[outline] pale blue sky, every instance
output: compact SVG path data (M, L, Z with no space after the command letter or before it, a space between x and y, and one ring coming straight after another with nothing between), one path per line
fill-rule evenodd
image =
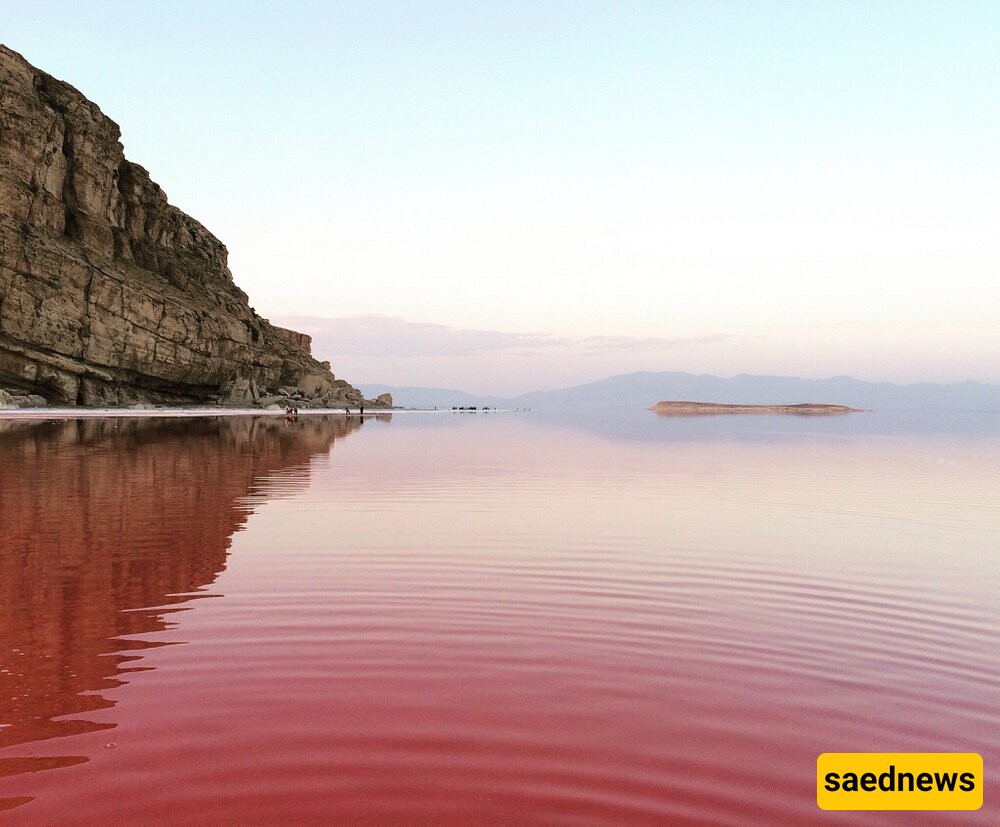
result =
M121 125L126 155L149 169L176 205L193 214L228 245L233 274L259 312L278 321L307 317L320 356L351 381L454 386L476 391L517 392L636 370L852 375L877 381L1000 379L1000 2L405 3L0 2L0 39L36 65L78 87Z

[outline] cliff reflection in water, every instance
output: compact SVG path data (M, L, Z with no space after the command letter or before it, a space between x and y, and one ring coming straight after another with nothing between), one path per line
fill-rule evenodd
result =
M224 569L231 538L251 511L243 499L259 492L261 480L276 473L291 477L281 488L288 493L305 483L310 456L329 452L334 441L361 426L360 418L309 417L290 424L276 418L208 417L183 419L98 419L51 422L0 422L0 748L115 726L75 717L115 704L99 693L124 683L123 674L142 669L140 650L162 644L131 637L170 629L168 615L193 598L209 596L204 590ZM0 777L44 767L26 759L2 759ZM69 757L62 764L87 760Z

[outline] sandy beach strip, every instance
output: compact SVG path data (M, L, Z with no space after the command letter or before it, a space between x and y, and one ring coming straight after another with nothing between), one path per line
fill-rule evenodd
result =
M118 418L158 418L235 417L253 416L258 417L285 417L286 410L265 410L253 408L192 407L108 408L87 408L53 407L49 408L0 408L0 419L53 419ZM507 409L471 410L460 411L449 408L429 409L407 408L371 408L365 407L364 417L404 414L484 413L498 413L511 412ZM327 416L360 416L359 408L353 407L348 411L341 407L325 409L314 408L298 410L298 417Z
M266 410L250 408L219 408L215 407L193 408L172 408L168 407L142 408L53 408L0 409L0 419L70 419L93 418L157 418L234 417L249 416L282 417L286 415L285 409L277 410ZM348 413L342 408L337 409L299 409L299 417L322 415L356 416L360 413L356 407ZM368 408L364 415L392 414L405 412L397 409Z

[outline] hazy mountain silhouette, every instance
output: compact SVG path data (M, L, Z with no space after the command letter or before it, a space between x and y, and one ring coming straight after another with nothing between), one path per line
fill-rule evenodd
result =
M392 393L395 404L402 407L492 406L529 408L543 410L572 407L644 409L662 400L684 400L738 404L790 404L806 402L840 404L874 410L910 411L922 410L945 411L1000 411L1000 386L971 382L943 384L923 383L904 385L866 382L846 376L818 379L744 374L731 378L675 372L638 372L610 377L589 383L556 390L534 392L514 397L480 396L453 389L392 387L381 385L362 385L365 394Z
M364 384L359 387L368 399L384 393L391 393L395 406L409 408L432 409L436 407L440 409L449 409L454 406L481 406L508 405L509 399L497 396L479 396L457 389L426 387L404 387L379 384Z

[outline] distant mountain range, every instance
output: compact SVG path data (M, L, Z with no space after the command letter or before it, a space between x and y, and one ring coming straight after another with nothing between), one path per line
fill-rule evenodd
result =
M379 384L364 384L364 393L374 392L376 396L385 393L391 393L395 407L430 409L436 408L449 409L453 407L494 405L494 399L497 406L506 406L508 400L497 397L486 397L473 395L461 390L429 387L404 387Z
M903 385L865 382L844 376L818 380L776 376L741 375L731 378L675 372L635 372L557 390L535 392L513 397L479 396L459 390L421 387L399 387L360 383L365 396L371 398L388 391L398 407L441 408L477 406L547 410L563 408L645 409L664 399L732 404L791 404L807 402L837 404L874 410L915 411L1000 411L1000 386L971 382L945 384L925 383Z

